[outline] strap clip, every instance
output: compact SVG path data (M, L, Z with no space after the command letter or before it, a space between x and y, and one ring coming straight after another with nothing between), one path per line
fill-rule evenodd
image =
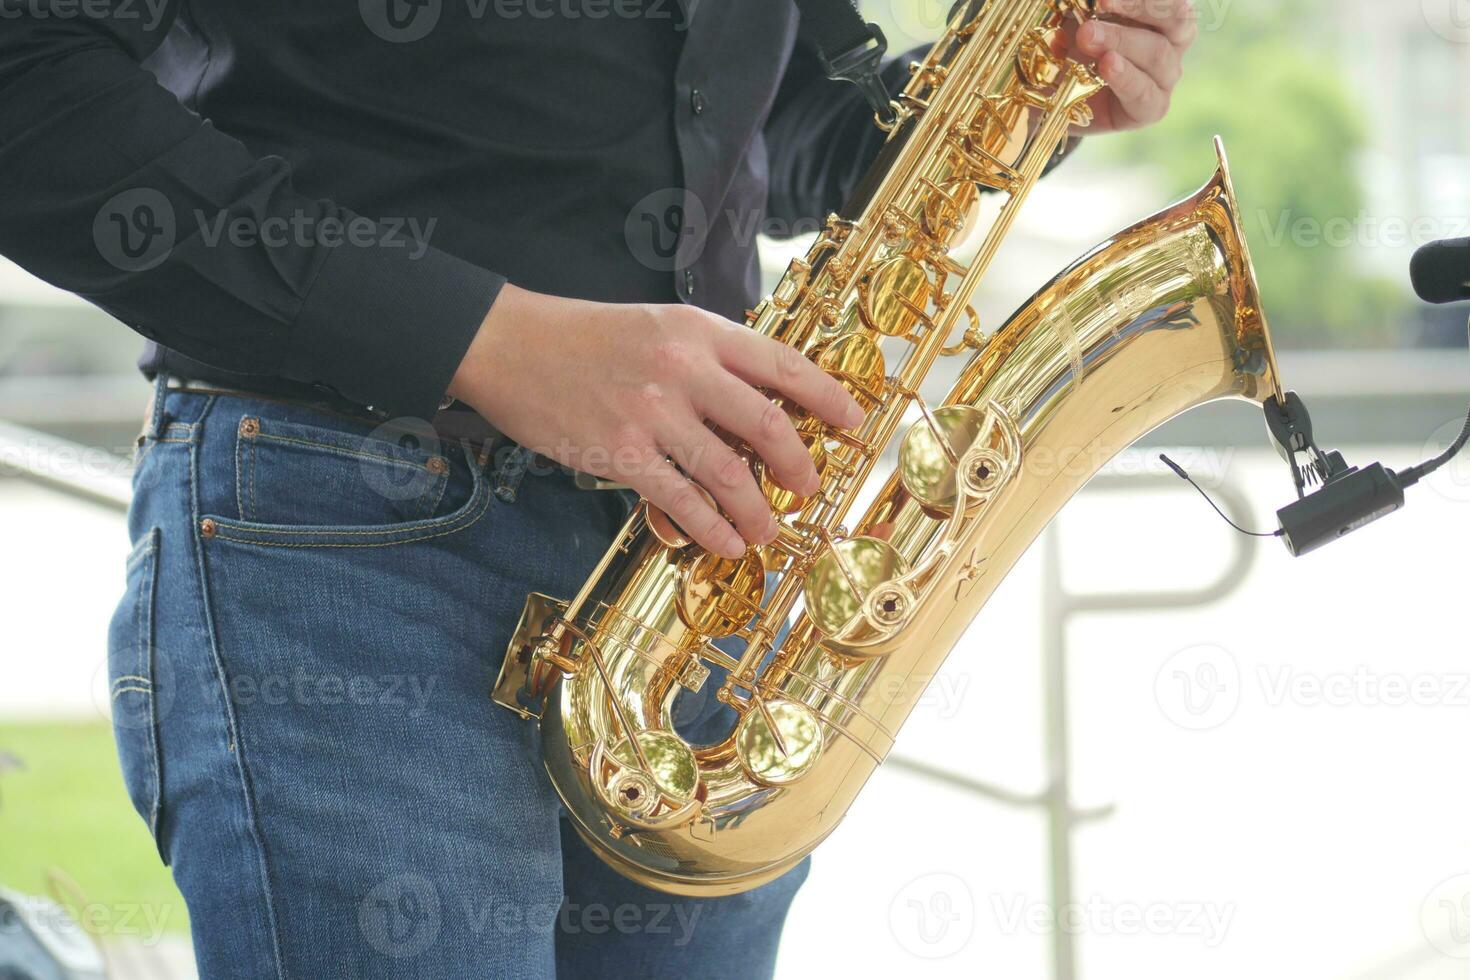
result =
M838 54L830 59L825 50L818 51L821 65L829 79L851 82L857 85L881 122L887 127L893 126L898 118L889 93L879 74L883 59L887 51L887 41L883 31L877 24L869 22L866 26L871 35L870 41L862 46Z

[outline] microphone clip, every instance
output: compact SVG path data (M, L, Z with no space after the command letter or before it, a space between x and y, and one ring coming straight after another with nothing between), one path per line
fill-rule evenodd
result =
M1299 499L1306 496L1307 487L1314 485L1325 485L1347 473L1350 469L1339 451L1323 451L1315 441L1311 417L1303 401L1295 391L1286 392L1283 400L1268 398L1263 404L1268 431L1280 455L1290 465L1295 486Z
M1283 403L1271 397L1264 404L1267 427L1281 455L1291 466L1299 500L1277 511L1279 534L1291 555L1302 556L1404 507L1404 488L1395 473L1376 462L1363 469L1349 466L1339 451L1324 451L1315 443L1310 416L1297 393L1288 392ZM1307 487L1320 484L1319 488L1308 494Z

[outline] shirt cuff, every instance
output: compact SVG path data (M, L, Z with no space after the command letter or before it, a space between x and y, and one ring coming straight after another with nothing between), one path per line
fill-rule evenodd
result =
M344 241L330 253L305 300L294 327L294 340L280 372L289 379L330 387L340 395L388 417L433 418L459 364L503 285L506 278L449 254L414 241L366 245Z

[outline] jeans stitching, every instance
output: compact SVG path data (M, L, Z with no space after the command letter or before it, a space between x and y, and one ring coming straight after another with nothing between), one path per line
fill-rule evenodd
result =
M371 542L285 542L243 537L223 533L226 524L219 523L214 536L220 539L269 547L302 548L356 548L389 547L429 540L458 533L478 522L488 510L492 496L488 491L481 494L483 498L477 511L471 515L461 514L455 519L464 522L433 534L401 538L395 540ZM344 531L325 532L330 535L366 533L389 535L406 533L401 531L363 532ZM324 533L319 531L284 529L271 534L292 533ZM443 525L442 521L431 526Z
M189 452L190 484L190 515L196 532L193 537L196 576L209 646L213 661L223 709L226 737L234 747L233 757L246 819L259 863L260 885L265 907L265 916L270 928L270 945L277 979L286 977L277 913L265 840L256 812L256 803L247 765L247 746L237 723L229 693L229 681L219 646L211 600L202 538L197 531L200 525L197 458L198 446ZM203 424L214 405L216 397L211 395L201 413L198 423Z
M156 672L153 653L155 646L154 606L156 599L156 580L158 572L156 561L158 530L155 526L145 533L147 544L141 551L135 599L135 654L134 669L149 678L146 688L130 685L113 694L113 699L128 690L146 696L147 726L144 736L147 740L148 790L151 794L148 809L147 824L161 857L167 862L164 844L159 834L163 801L160 754L161 746L158 730L157 704L153 679Z
M419 514L424 518L432 516L442 500L448 484L448 472L436 478L424 492L417 505Z
M474 496L459 511L425 523L409 522L417 527L406 525L359 529L343 528L339 529L279 527L268 530L242 527L241 523L217 518L215 537L250 543L267 544L271 542L233 537L221 532L232 529L240 532L276 535L312 535L338 537L390 537L438 528L468 520L471 524L482 516L491 496L487 477L470 462L471 473L475 483L475 495L485 497L479 513L470 518L469 513L475 502ZM415 537L382 543L388 545L424 540L426 537ZM328 544L309 543L305 545L281 545L294 546L332 547ZM459 528L451 528L447 533L451 533ZM353 545L366 547L375 545ZM442 536L437 534L428 537Z
M246 450L245 443L237 437L235 457L235 486L237 510L243 520L246 516L246 512L242 487L242 472L245 466L241 456Z
M258 462L257 445L263 440L277 443L296 445L330 454L371 460L416 471L424 470L421 465L411 460L363 450L352 449L321 441L270 433L262 427L255 436L248 439L237 437L236 470L237 507L241 521L255 521L258 510L256 502L256 473ZM448 473L433 480L416 503L418 513L427 517L437 508L447 488ZM245 482L250 507L246 509L241 492L241 469L248 470ZM299 531L278 530L270 533L303 533ZM336 533L374 533L345 531Z
M125 571L129 572L142 560L152 555L155 550L150 540L145 539L146 547L136 548L126 561L125 567Z
M256 500L257 474L257 457L256 444L252 443L247 447L248 459L248 480L250 507L250 513L252 520L258 512L258 506Z
M262 440L299 445L327 452L370 459L411 468L420 468L420 464L410 460L368 451L351 449L319 441L269 434L262 429L255 438Z

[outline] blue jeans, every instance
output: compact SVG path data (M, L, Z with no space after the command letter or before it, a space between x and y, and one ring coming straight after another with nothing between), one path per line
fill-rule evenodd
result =
M126 785L188 903L198 964L204 977L754 977L770 975L785 914L807 866L744 896L706 900L678 899L631 883L607 869L568 827L541 766L535 727L489 701L489 692L527 592L572 596L627 515L626 494L580 491L564 473L483 463L464 447L403 438L348 417L269 401L159 389L139 446L125 595L113 618L109 646L115 731Z

